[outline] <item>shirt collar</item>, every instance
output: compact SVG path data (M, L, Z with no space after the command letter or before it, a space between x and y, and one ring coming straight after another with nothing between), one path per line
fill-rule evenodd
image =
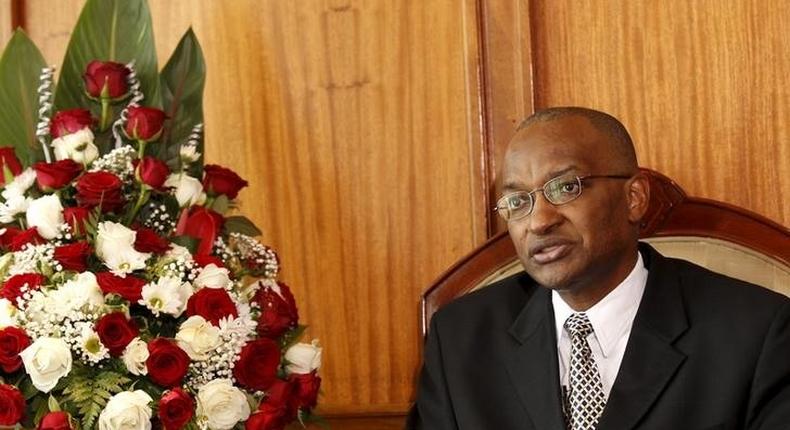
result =
M593 327L594 333L600 345L604 357L609 355L619 339L630 327L636 314L646 284L648 271L644 266L642 256L638 252L638 259L630 273L623 281L602 299L585 312ZM575 312L560 296L557 291L552 291L552 302L554 311L558 343L565 333L563 325L569 316Z

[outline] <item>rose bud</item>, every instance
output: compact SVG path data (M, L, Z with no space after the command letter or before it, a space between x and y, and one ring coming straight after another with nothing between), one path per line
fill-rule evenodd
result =
M181 383L182 379L186 375L190 361L187 353L170 340L163 338L157 338L148 343L149 356L146 361L146 365L150 379L157 384L164 387L173 387Z
M278 344L272 340L264 338L260 338L249 342L242 348L239 359L234 366L233 373L239 384L252 390L260 391L264 391L270 388L277 379L277 370L280 364L281 358L281 353Z
M296 327L298 322L298 311L294 297L289 288L286 284L278 282L276 288L272 286L265 284L258 290L253 300L259 304L261 311L258 323L257 330L258 334L263 337L276 338L280 336L286 331Z
M76 242L71 244L63 245L56 247L54 251L54 259L58 261L65 270L70 270L78 272L84 272L87 268L87 258L92 252L92 248L88 242Z
M197 249L196 255L207 255L211 254L214 243L224 224L224 219L221 214L204 207L195 207L189 214L184 224L183 222L183 229L177 229L177 234L184 234L200 240Z
M83 168L82 164L78 163L68 158L51 163L39 162L33 163L33 167L36 173L36 178L39 188L45 191L56 190L64 187L77 177L82 172Z
M124 202L122 191L123 182L115 175L106 171L88 172L80 177L77 182L75 188L77 189L76 198L79 205L88 208L92 208L101 204L101 208L102 212L115 212L123 206Z
M93 125L94 121L89 110L77 108L66 110L56 112L51 120L50 129L50 133L52 137L56 139L66 135L78 132Z
M63 214L65 222L70 225L74 234L78 236L83 236L85 233L85 224L90 214L90 210L83 207L67 207L63 209Z
M95 60L88 64L86 72L83 76L87 94L93 98L118 99L122 98L128 93L129 89L127 78L130 72L128 68L122 64L114 62L103 62Z
M289 381L293 383L295 387L294 397L296 398L299 408L312 409L317 405L317 399L321 383L321 379L315 371L311 373L303 374L292 374L288 376Z
M104 294L115 294L132 303L136 303L142 299L142 288L148 281L128 274L123 278L116 275L110 272L100 272L96 274L97 283Z
M23 295L23 287L27 291L33 291L38 290L41 285L47 280L45 276L37 273L25 273L14 275L7 279L0 289L0 298L8 299L12 304L17 305L17 299Z
M17 327L10 326L0 329L0 368L7 374L13 373L22 366L22 360L18 354L31 344L30 339L25 331Z
M266 402L260 404L258 410L249 417L245 424L245 430L283 430L290 420L287 417L287 406L280 404L273 404Z
M3 185L12 180L16 176L20 174L23 170L20 162L16 155L13 147L0 147L0 170L2 170L2 174L0 174L0 185Z
M204 167L203 186L207 193L214 195L224 194L230 199L235 199L241 189L247 186L248 182L231 170L217 165L209 164Z
M121 356L125 348L134 338L138 336L139 332L133 321L127 319L126 314L119 312L114 312L102 316L96 323L95 329L102 343L109 351L112 356L117 357Z
M54 411L46 414L41 420L37 429L38 430L72 430L74 427L70 416L68 413L61 411Z
M146 156L141 160L135 162L135 174L138 180L143 183L156 190L162 190L164 184L170 173L170 171L166 163L154 157Z
M32 227L20 232L14 236L9 245L9 249L13 251L19 251L23 249L25 245L30 244L34 245L38 245L46 243L46 240L40 235L35 227Z
M223 288L216 288L206 287L199 290L188 299L186 312L188 316L198 315L210 322L215 326L219 326L219 321L223 318L230 316L237 317L238 313L236 306L229 294Z
M163 395L159 402L158 415L165 429L166 430L179 430L185 426L194 415L195 403L191 396L185 392L180 388L174 388Z
M23 417L25 409L25 400L21 392L14 386L6 384L0 384L0 426L14 426L19 423Z
M130 107L128 111L128 117L125 128L125 132L128 138L145 141L153 141L159 138L162 132L164 122L166 118L166 113L158 109L146 107Z

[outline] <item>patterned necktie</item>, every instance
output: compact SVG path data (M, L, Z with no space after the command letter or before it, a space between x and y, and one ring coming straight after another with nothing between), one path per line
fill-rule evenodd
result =
M568 403L569 409L567 418L569 430L595 430L606 403L600 375L587 340L588 335L593 332L593 327L585 313L574 313L565 321L564 326L571 339L571 344Z

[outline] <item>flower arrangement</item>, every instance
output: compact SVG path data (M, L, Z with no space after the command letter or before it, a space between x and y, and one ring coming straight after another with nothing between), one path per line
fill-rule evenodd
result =
M280 263L275 252L254 238L261 233L248 218L230 214L239 193L248 183L230 169L202 162L202 94L205 67L195 35L189 30L160 74L157 70L148 7L144 0L87 0L69 45L57 87L53 88L53 68L46 67L38 50L20 30L15 33L0 60L0 146L0 228L0 427L51 429L260 429L281 429L291 422L311 420L320 385L321 347L316 343L298 343L305 327L299 325L295 299L287 286L277 280Z

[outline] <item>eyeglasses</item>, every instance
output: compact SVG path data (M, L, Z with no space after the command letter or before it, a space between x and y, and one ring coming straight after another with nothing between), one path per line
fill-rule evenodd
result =
M518 220L531 214L535 205L535 193L542 192L546 200L555 206L565 204L578 198L582 193L584 181L592 179L606 178L613 179L630 179L632 175L590 175L582 176L564 175L549 180L540 188L530 191L519 191L507 194L500 198L494 210L506 221Z

